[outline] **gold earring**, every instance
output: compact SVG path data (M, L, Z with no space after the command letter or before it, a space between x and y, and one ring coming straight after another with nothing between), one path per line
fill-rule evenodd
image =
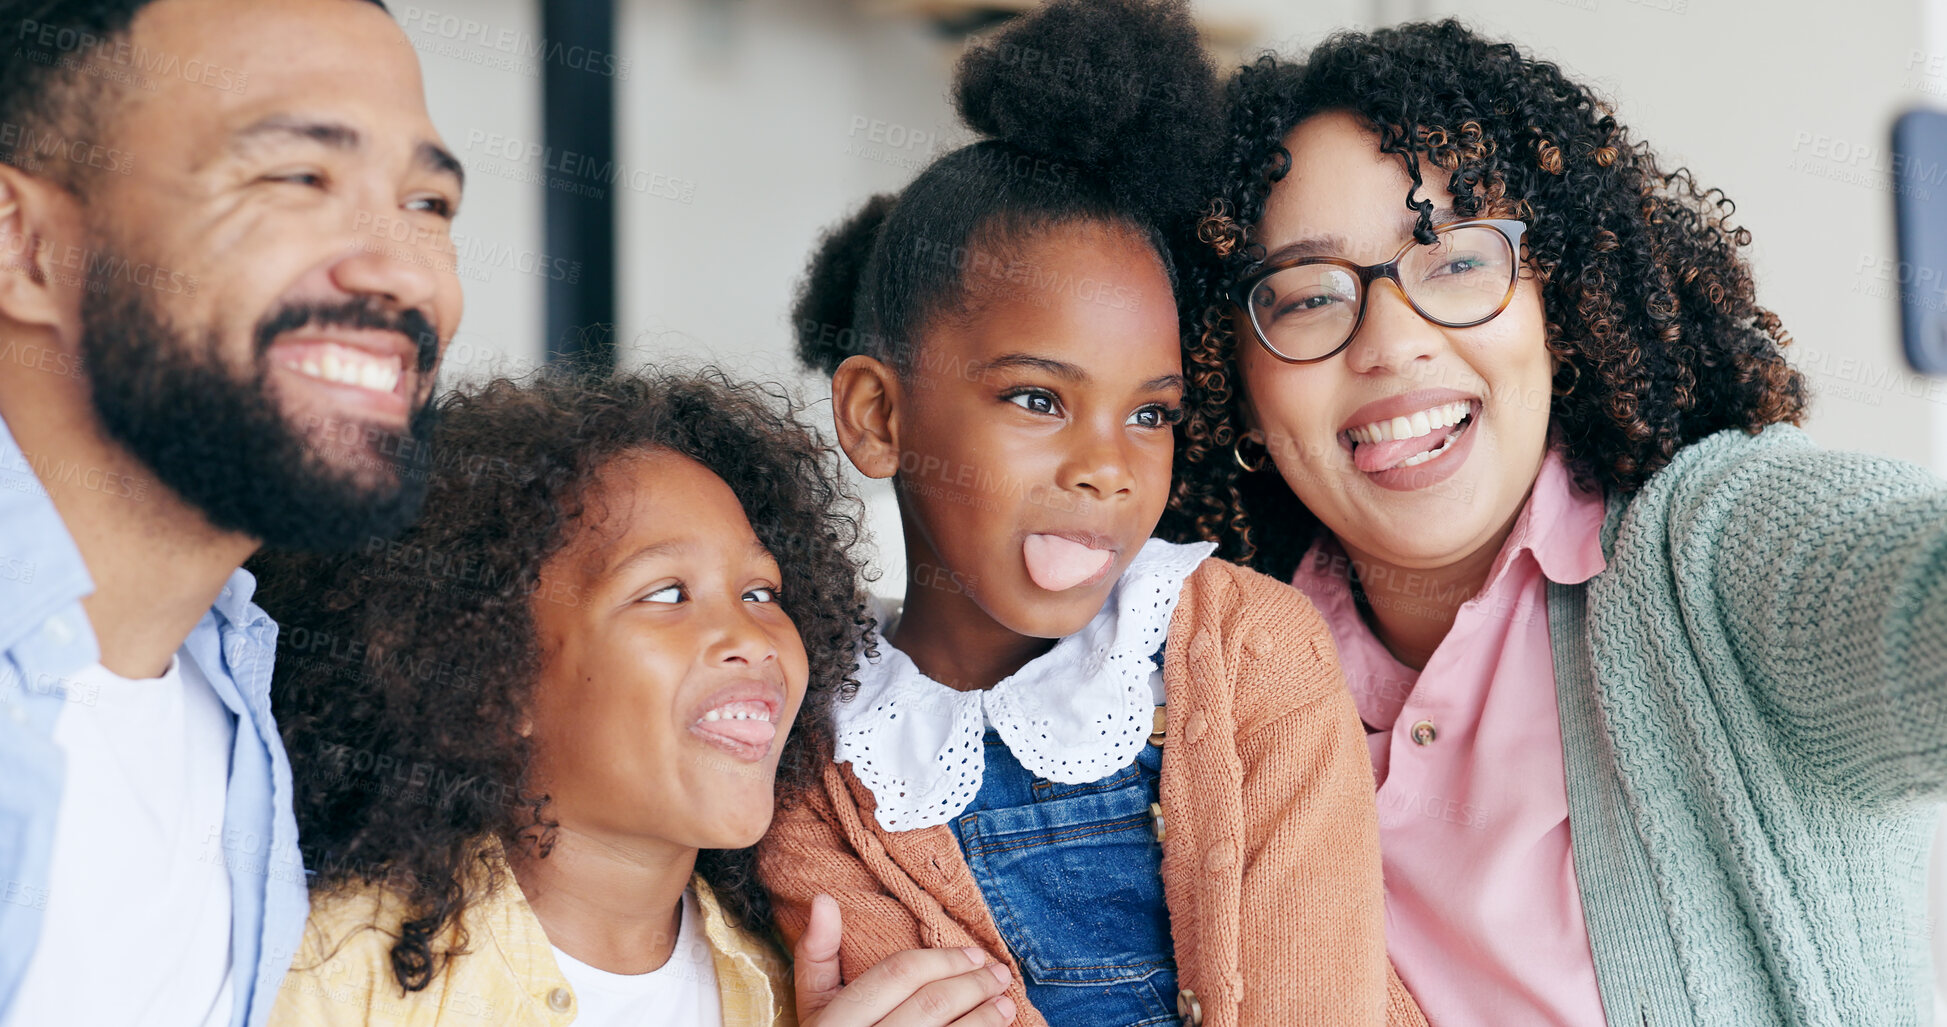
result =
M1237 466L1246 473L1255 473L1263 469L1266 461L1261 458L1256 465L1249 464L1243 456L1241 450L1242 443L1245 439L1241 436L1233 445L1233 457Z

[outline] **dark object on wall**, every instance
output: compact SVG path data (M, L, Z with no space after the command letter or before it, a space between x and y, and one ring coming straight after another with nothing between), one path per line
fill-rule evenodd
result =
M607 176L584 182L576 175L557 182L550 171L545 204L545 245L551 266L569 269L572 273L547 275L546 322L549 361L571 361L595 368L612 368L615 362L616 284L616 191ZM614 62L543 60L543 130L549 165L557 164L553 155L573 155L574 166L601 169L616 166ZM549 0L541 5L542 33L549 53L615 54L615 13L612 0Z
M1895 266L1864 269L1883 280L1890 278L1899 295L1904 353L1910 366L1925 374L1947 374L1947 192L1938 185L1943 169L1947 169L1947 111L1910 110L1897 119L1892 132L1891 187L1894 194L1899 257Z

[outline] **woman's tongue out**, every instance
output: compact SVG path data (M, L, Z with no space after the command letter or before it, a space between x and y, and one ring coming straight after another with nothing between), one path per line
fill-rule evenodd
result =
M1114 559L1112 550L1096 549L1064 537L1047 534L1032 534L1024 540L1023 555L1029 575L1039 588L1054 592L1063 591L1093 579Z
M1443 427L1416 438L1360 443L1354 444L1352 456L1356 467L1360 472L1371 473L1392 469L1407 459L1438 449L1466 425L1462 424Z

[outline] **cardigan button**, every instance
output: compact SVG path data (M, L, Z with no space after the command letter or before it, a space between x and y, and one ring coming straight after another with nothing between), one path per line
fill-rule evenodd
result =
M1201 710L1192 710L1186 719L1183 732L1184 740L1187 744L1194 745L1198 742L1205 730L1206 724Z
M1149 808L1152 815L1154 836L1159 843L1163 841L1165 836L1165 822L1163 808L1160 803L1152 803Z
M549 991L546 997L546 1002L551 1011L558 1013L566 1013L573 1007L573 994L565 987L557 986Z
M1410 730L1410 736L1415 743L1420 746L1426 746L1432 744L1437 738L1437 730L1435 724L1430 720L1423 719L1413 724Z
M1190 989L1184 989L1179 992L1177 1003L1178 1014L1184 1027L1200 1027L1202 1020L1202 1013L1200 1003L1194 991Z

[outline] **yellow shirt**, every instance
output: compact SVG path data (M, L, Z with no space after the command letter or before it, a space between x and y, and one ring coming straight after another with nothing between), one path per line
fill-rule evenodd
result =
M405 907L394 892L377 886L315 897L301 947L279 992L268 1027L563 1027L574 1022L579 1009L572 988L557 967L549 941L512 876L502 867L502 886L464 912L462 921L468 935L465 954L454 957L422 991L404 994L391 971L389 954ZM796 1027L790 966L772 944L732 924L701 876L691 879L719 985L724 1027Z

